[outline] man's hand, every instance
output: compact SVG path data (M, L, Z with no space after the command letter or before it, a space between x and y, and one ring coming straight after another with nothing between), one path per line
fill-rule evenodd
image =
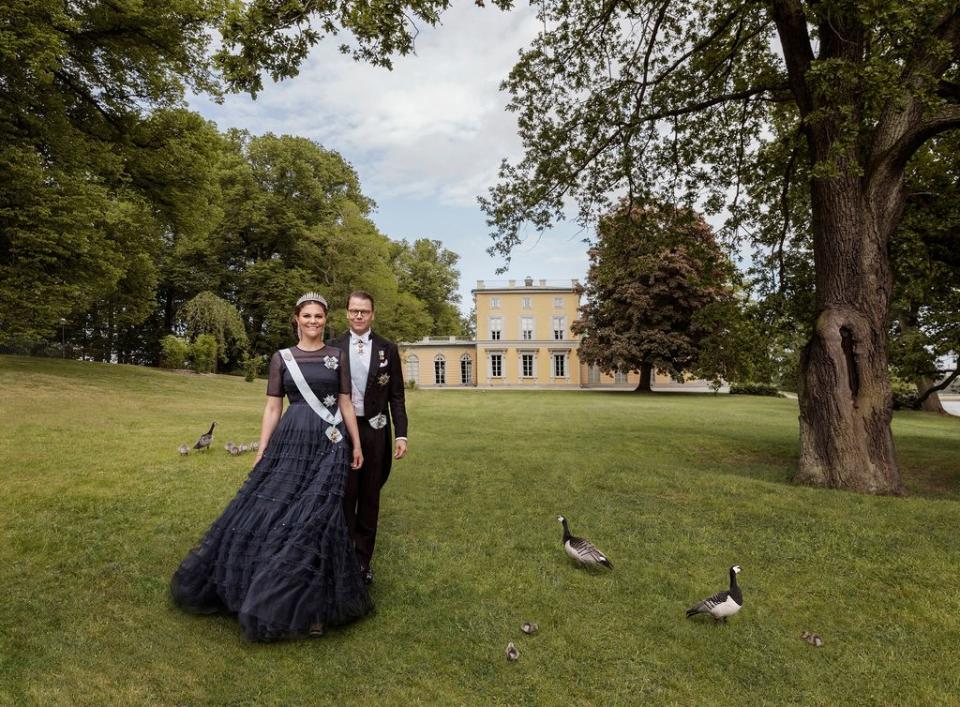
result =
M352 448L352 454L351 469L355 470L360 468L363 463L363 457L362 452L359 446Z
M402 459L406 455L407 449L407 441L403 439L397 439L395 445L395 450L394 459Z

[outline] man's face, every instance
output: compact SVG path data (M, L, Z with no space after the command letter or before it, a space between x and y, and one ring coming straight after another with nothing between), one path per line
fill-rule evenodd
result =
M363 298L351 297L348 304L347 313L348 321L352 332L358 335L366 333L370 328L375 317L371 302Z

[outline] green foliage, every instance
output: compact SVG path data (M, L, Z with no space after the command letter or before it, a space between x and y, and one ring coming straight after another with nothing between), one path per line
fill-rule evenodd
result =
M916 384L893 375L891 377L891 387L893 398L893 406L895 410L908 409L912 409L916 407L918 402L918 393Z
M217 370L218 344L216 337L211 334L201 334L190 344L190 356L194 371L198 373L212 373Z
M5 4L0 26L0 346L21 345L52 336L60 316L77 324L71 330L92 332L90 355L105 358L119 347L123 330L140 325L155 282L159 229L152 216L156 205L131 173L141 141L144 111L173 106L181 101L185 84L198 91L217 91L205 52L211 37L206 29L220 16L220 0L174 0L162 3L72 3L14 0ZM154 145L162 152L165 140L158 138Z
M444 248L439 240L418 239L411 244L405 240L393 243L391 247L392 262L400 289L413 295L424 303L432 321L428 328L420 330L422 336L436 336L459 335L464 331L464 325L457 305L460 301L459 288L459 271L455 268L460 256Z
M175 369L183 368L186 361L190 353L190 346L188 341L174 335L166 335L161 341L161 364L164 368Z
M729 386L729 394L734 395L746 395L759 396L780 397L781 395L776 386L768 383L748 382L732 382Z
M234 306L210 292L201 292L182 307L178 315L185 326L188 337L194 339L202 335L211 335L216 343L216 357L223 362L239 358L248 345L248 341L242 319Z
M685 372L694 370L698 363L701 345L710 334L726 339L720 328L727 310L717 307L711 310L715 315L712 321L701 315L705 308L730 301L731 295L728 285L733 270L732 265L717 245L709 226L693 211L676 211L669 206L651 205L642 208L623 205L600 222L597 245L590 251L591 264L585 288L586 301L581 308L581 319L573 324L573 332L583 336L579 351L579 358L608 372L656 368L680 380ZM715 364L721 358L715 345Z
M296 76L311 47L325 37L347 32L352 35L353 44L340 44L340 50L358 59L392 69L392 56L412 53L420 25L437 25L441 13L452 5L450 0L406 0L402 2L381 3L322 0L278 4L269 0L254 0L246 3L233 5L220 29L224 45L215 58L233 90L248 91L255 97L262 88L262 74L267 73L275 80ZM512 0L493 0L492 4L505 9L512 6Z
M242 366L244 373L245 380L248 382L254 382L264 365L265 362L262 356L254 356L246 355L242 361Z

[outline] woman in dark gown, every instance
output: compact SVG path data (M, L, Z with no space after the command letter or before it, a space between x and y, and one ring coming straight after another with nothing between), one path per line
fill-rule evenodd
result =
M298 300L293 317L300 335L299 345L273 355L256 465L239 492L176 571L171 582L172 597L181 608L192 613L235 613L249 640L269 640L322 633L325 626L345 623L367 614L373 608L359 568L343 515L342 500L347 474L362 464L357 422L350 399L349 355L322 343L327 307L326 300L312 292ZM291 354L311 390L327 411L322 418L302 397L283 353ZM281 418L284 393L291 403ZM338 408L343 421L335 419Z

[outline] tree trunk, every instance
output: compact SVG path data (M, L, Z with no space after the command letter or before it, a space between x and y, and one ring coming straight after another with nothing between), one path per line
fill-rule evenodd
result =
M814 253L817 274L816 287L817 317L812 335L802 354L799 392L800 414L800 459L796 482L876 494L901 494L903 490L891 431L892 403L886 347L886 333L892 284L887 249L889 235L899 216L894 202L899 189L889 186L881 192L891 196L881 199L876 190L868 191L859 176L817 178L812 181Z
M638 385L635 389L635 392L646 393L652 392L652 364L645 363L641 365L640 372L640 379Z
M935 391L930 393L927 397L923 399L919 406L922 411L935 412L941 414L947 414L943 407L939 398L938 392ZM922 376L916 380L916 384L919 396L921 396L936 385L936 381L926 377Z

